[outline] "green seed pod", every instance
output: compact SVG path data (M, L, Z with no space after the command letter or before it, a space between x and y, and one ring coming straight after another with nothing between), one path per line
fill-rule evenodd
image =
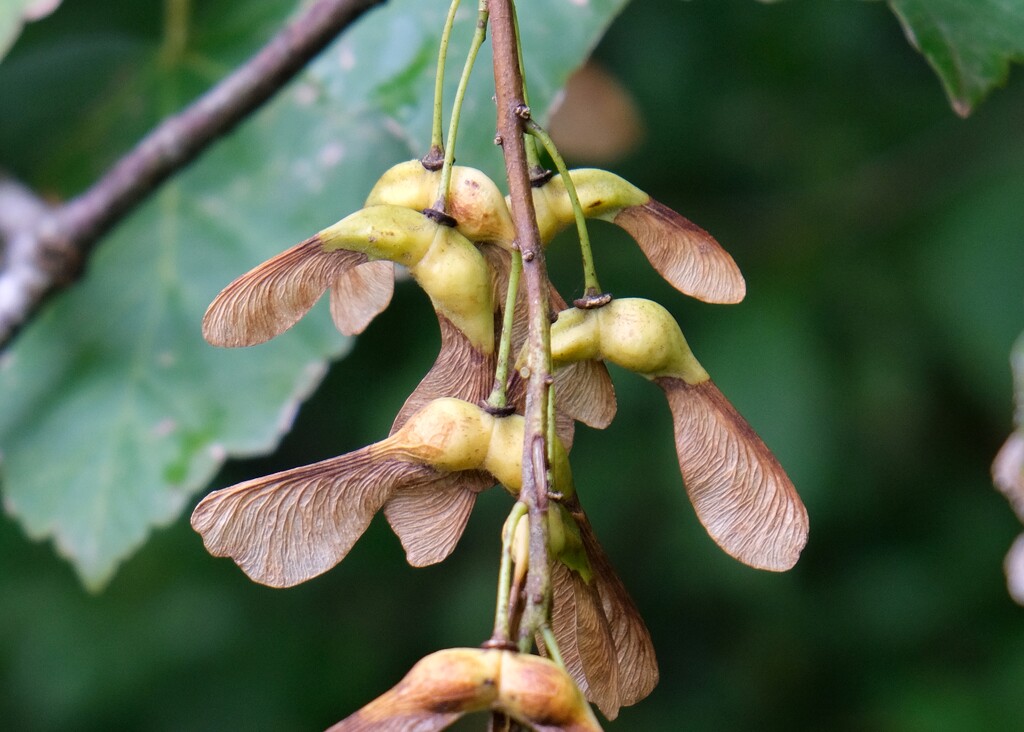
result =
M517 493L521 489L524 430L525 422L521 415L510 415L494 421L487 457L483 464L484 468L512 493Z
M591 581L593 575L582 540L579 528L569 511L559 502L551 502L547 513L548 527L548 545L550 556L579 574L587 582ZM512 556L517 569L517 576L526 570L529 554L529 519L525 514L518 517L512 544ZM507 520L504 531L509 529Z
M599 732L601 728L588 704L571 677L552 661L535 656L504 651L502 656L498 697L493 707L540 732Z
M616 214L628 207L644 205L650 200L650 196L615 174L600 169L576 169L569 172L576 189L584 215L588 218L597 218L613 222ZM533 189L535 206L538 211L538 226L542 240L548 241L560 231L574 222L574 214L571 202L561 175L556 175L543 185Z
M607 171L596 169L577 169L570 172L583 213L587 218L597 218L614 223L630 233L655 269L680 292L710 303L737 303L745 297L745 282L733 259L710 234L623 179ZM541 238L546 242L575 221L570 199L560 175L555 177L534 190L534 201Z
M403 427L382 443L382 449L393 455L400 451L410 459L447 471L474 470L484 464L489 451L493 428L493 418L479 407L454 398L442 398L433 401L408 420Z
M579 527L567 509L561 502L550 504L549 522L550 547L553 556L578 574L587 582L591 581L593 574L582 540Z
M556 368L568 363L584 359L606 360L651 379L672 375L694 385L710 378L692 353L678 325L670 313L657 303L644 299L624 298L614 300L603 307L585 310L573 308L562 312L551 328L552 360Z
M727 553L750 566L779 572L793 567L807 540L808 520L806 509L782 466L746 420L735 410L694 357L673 318L660 306L645 300L618 299L601 308L584 311L565 311L551 327L552 358L556 366L583 357L608 359L653 381L665 392L673 417L677 457L689 498L708 533Z
M454 229L438 225L435 238L431 246L418 263L410 268L410 273L430 297L435 309L458 327L481 353L488 354L494 350L494 312L490 271L483 256L464 236Z
M494 312L490 271L484 258L472 243L454 229L441 225L419 212L395 205L379 205L362 209L320 232L318 236L327 251L343 249L362 253L373 259L386 259L407 266L411 274L430 297L435 309L447 318L466 335L477 349L486 354L494 350Z
M518 494L522 487L522 463L525 421L521 415L512 415L495 419L492 437L487 457L482 466L513 494ZM568 455L560 441L556 438L554 449L554 458L551 466L552 478L551 490L570 496L575 494Z
M419 262L433 243L438 226L435 222L416 211L402 207L381 205L360 209L317 234L325 251L344 249L363 253L372 259L385 259L410 267Z
M452 170L447 214L455 218L458 231L472 241L496 243L509 249L514 236L514 227L504 197L494 182L480 170L464 166L454 166ZM418 159L392 166L377 182L367 198L365 205L369 207L384 204L399 206L419 211L433 207L436 203L442 172L426 170Z

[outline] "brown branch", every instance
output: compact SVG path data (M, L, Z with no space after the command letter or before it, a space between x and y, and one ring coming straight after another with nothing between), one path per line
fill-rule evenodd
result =
M498 133L504 153L516 239L523 258L523 280L527 294L529 328L528 345L530 377L526 393L523 477L520 499L529 507L530 533L526 607L519 637L532 639L537 630L546 622L550 591L550 577L546 517L548 498L546 431L547 394L551 379L549 371L549 310L547 292L548 277L534 209L524 138L524 123L529 117L519 63L519 53L512 0L488 0L492 38L496 97L498 113Z
M180 113L164 120L84 193L61 205L48 206L17 183L0 180L0 348L4 347L49 295L73 282L79 275L85 260L98 240L172 174L181 169L270 98L364 11L386 0L319 0L273 37L259 52ZM14 210L6 208L14 200Z

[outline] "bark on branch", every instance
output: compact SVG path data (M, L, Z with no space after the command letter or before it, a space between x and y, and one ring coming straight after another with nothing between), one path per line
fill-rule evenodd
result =
M546 512L548 501L546 430L547 397L550 378L548 361L550 352L547 287L548 278L534 207L524 139L525 122L530 116L524 100L524 86L519 64L519 52L512 0L489 0L496 97L498 112L498 131L504 154L516 240L523 259L523 280L527 293L529 330L528 343L530 378L526 393L523 477L520 499L527 505L530 523L529 566L526 590L527 602L520 633L530 639L547 620L550 586Z
M61 205L50 206L15 181L0 178L0 350L4 347L49 295L73 282L81 272L84 262L97 241L172 174L181 169L270 98L329 43L368 9L386 0L319 0L276 34L259 52L180 113L164 120L85 192Z

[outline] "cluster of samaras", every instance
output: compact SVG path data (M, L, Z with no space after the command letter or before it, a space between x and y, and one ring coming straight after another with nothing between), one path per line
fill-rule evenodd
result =
M499 483L515 496L520 491L524 432L521 377L513 371L508 388L511 409L499 413L483 404L493 385L514 235L508 204L492 180L473 168L454 167L447 212L432 210L440 176L413 160L388 170L371 191L364 208L259 266L229 285L211 304L204 321L204 337L217 346L246 346L264 342L292 326L329 289L332 318L344 334L359 334L389 302L394 284L394 263L402 264L430 298L440 323L442 347L435 364L403 406L387 438L346 455L250 481L207 495L191 519L212 555L231 557L252 580L275 587L293 586L322 573L341 561L381 509L415 567L445 560L458 542L478 493ZM707 533L730 555L758 569L783 570L793 566L807 538L807 514L789 479L770 451L719 391L692 354L674 318L660 305L643 299L614 299L600 307L570 308L552 288L549 299L559 316L550 329L558 441L551 461L553 586L552 628L569 674L586 696L609 717L650 693L658 678L649 632L594 536L574 489L568 459L575 420L600 429L610 424L616 408L614 391L603 361L611 361L656 383L664 391L673 415L678 458L686 490ZM585 215L613 222L631 234L653 266L679 291L708 302L733 303L744 298L745 284L733 260L709 234L617 176L599 169L570 171ZM575 219L561 176L538 182L533 191L539 231L545 243ZM513 354L526 340L525 303L518 303L511 333ZM497 651L466 651L478 663L491 663ZM410 721L441 712L417 707L410 710ZM450 702L444 714L470 711Z

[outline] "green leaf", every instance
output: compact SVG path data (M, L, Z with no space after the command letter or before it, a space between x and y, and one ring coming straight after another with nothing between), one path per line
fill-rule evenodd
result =
M62 0L5 0L0 7L0 58L1 60L18 37L25 22L39 20L55 10Z
M365 17L269 106L162 189L103 242L82 281L58 298L26 329L0 363L0 439L5 507L34 539L51 538L90 588L100 588L155 527L175 520L227 457L269 452L289 426L295 410L348 345L334 330L323 303L296 327L268 344L235 351L215 349L204 343L198 329L206 305L224 285L258 263L358 208L374 180L390 165L425 153L429 143L433 60L447 3L393 0ZM281 18L280 3L197 4L190 45L178 60L161 57L158 34L137 35L115 19L89 32L107 39L100 62L86 68L66 49L76 34L75 24L12 61L19 73L0 77L0 98L31 116L30 98L49 75L62 76L70 88L76 78L91 78L95 95L83 109L54 94L49 116L34 127L16 115L0 121L0 149L13 151L10 164L42 188L68 191L68 183L94 175L138 134L164 114L172 112L267 37L268 5ZM573 68L581 62L625 0L559 1L523 13L522 26L533 107L543 113ZM483 53L468 95L458 148L459 161L499 174L502 159L494 144L493 76ZM461 12L448 70L453 89L475 21L475 10ZM39 144L23 144L29 128ZM99 5L78 11L110 14Z
M978 102L994 87L1005 83L1011 61L1024 61L1024 0L889 0L889 5L898 17L910 42L923 54L939 76L954 109L960 116L967 116Z

